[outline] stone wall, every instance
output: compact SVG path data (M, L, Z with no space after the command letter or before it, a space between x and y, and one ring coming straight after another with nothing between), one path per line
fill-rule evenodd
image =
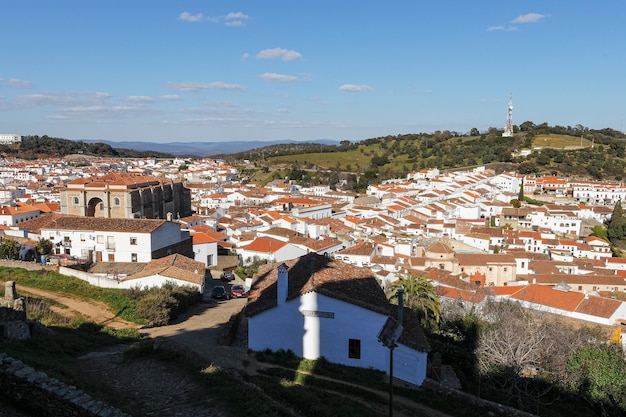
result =
M5 338L16 340L22 340L30 338L30 331L26 316L26 303L24 297L18 297L14 281L7 281L5 285L5 291L4 296L0 301L0 335Z
M24 364L20 361L8 356L4 353L0 353L0 399L14 404L16 408L23 408L41 417L130 417L130 415L93 398L84 392L55 379Z

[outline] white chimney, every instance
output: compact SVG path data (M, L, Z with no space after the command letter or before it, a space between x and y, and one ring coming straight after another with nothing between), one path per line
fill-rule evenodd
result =
M286 301L288 293L288 269L287 264L283 263L278 266L277 289L277 304L280 305Z

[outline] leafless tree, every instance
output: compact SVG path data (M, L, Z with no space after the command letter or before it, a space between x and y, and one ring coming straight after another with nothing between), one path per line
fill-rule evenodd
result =
M483 318L489 323L481 330L477 350L478 368L481 375L494 384L502 392L522 405L530 401L548 403L548 395L565 375L565 363L570 354L580 347L596 339L592 330L584 328L575 329L565 324L555 316L523 308L519 303L513 301L489 302L483 310Z

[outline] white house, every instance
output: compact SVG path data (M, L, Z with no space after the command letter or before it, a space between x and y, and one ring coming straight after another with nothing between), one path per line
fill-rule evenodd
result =
M217 258L218 252L217 245L218 241L216 238L212 237L205 233L199 232L191 233L194 255L194 260L201 262L207 267L216 266L217 264Z
M0 207L0 225L11 226L16 225L22 222L36 218L40 216L41 212L40 210L34 207L30 206L16 207L9 206Z
M146 264L139 263L125 264L120 268L106 262L94 264L88 271L84 271L64 266L59 266L59 272L65 275L73 276L83 280L94 286L105 288L123 289L160 287L170 283L181 286L188 286L196 288L200 293L204 293L206 277L206 269L203 263L194 260L178 254L174 254L150 262Z
M119 288L143 288L160 287L167 283L173 283L180 286L191 286L197 288L200 293L204 292L206 269L203 262L199 262L178 254L175 254L151 261L145 267L142 271L131 275L119 281Z
M244 264L247 264L256 258L270 262L282 262L287 260L294 259L306 254L307 250L293 244L269 237L262 236L257 238L249 244L236 250Z
M254 350L291 350L298 356L313 360L323 357L332 362L347 365L389 371L390 361L389 349L379 342L377 338L387 319L397 309L389 304L381 288L371 271L312 253L297 259L281 264L263 265L253 279L246 310L248 321L248 348ZM404 329L394 350L394 377L416 385L421 385L426 376L427 356L430 347L416 318L409 310L404 313Z
M33 220L26 221L20 224L20 228L34 231L35 228L39 230L39 236L50 240L53 244L57 253L64 253L84 260L116 262L149 262L154 259L177 253L193 258L192 246L188 231L181 230L180 224L164 220L140 219L101 218L54 214L47 214Z

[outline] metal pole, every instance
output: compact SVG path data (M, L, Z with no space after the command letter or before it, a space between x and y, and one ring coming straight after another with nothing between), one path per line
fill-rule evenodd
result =
M389 349L390 349L390 371L389 376L390 374L389 389L389 417L393 417L393 355L394 345L392 344Z
M403 303L404 305L403 298L404 290L401 286L397 291L398 306L397 319L398 322L402 327L403 323Z

